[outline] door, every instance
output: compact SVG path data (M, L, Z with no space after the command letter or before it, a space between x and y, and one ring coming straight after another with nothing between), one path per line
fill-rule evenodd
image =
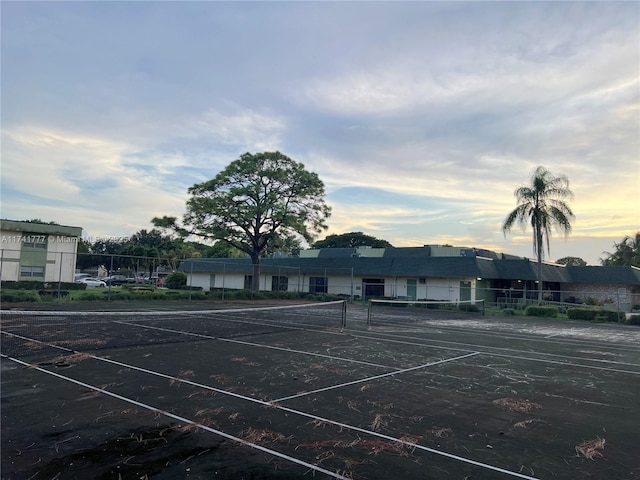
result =
M407 299L410 300L416 300L417 292L417 284L416 279L407 279Z
M470 301L471 299L471 282L469 281L461 281L460 284L460 301Z
M374 278L366 278L362 280L363 286L363 290L365 298L378 297L384 297L384 279Z

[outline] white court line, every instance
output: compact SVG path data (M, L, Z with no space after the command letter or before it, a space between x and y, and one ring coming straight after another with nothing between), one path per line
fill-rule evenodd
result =
M229 343L233 343L264 348L269 349L318 357L323 358L343 361L381 368L400 370L400 368L396 367L372 363L358 360L350 359L311 352L304 351L250 342L196 333L153 326L139 324L130 322L120 321L115 321L118 323L171 333L176 333L206 339L210 339Z
M561 333L556 333L558 334L548 335L543 338L545 339L549 339L562 335ZM593 342L596 343L597 345L597 342Z
M505 474L518 478L529 480L539 480L538 478L529 476L477 461L431 448L373 431L368 430L355 426L335 421L331 419L317 416L306 412L294 409L266 401L244 396L233 392L223 390L203 384L180 378L102 357L90 355L91 358L152 375L197 387L257 404L268 407L273 408L314 420L316 420L342 428L379 438L399 443L408 447L448 458L454 460ZM63 347L52 345L50 346L70 351L74 351ZM41 343L47 343L33 339L34 342ZM17 336L20 338L31 340L29 338ZM11 358L1 353L0 356Z
M582 364L512 355L505 354L491 351L492 350L504 351L518 353L522 354L531 353L538 355L563 359L604 363L616 365L626 365L634 367L640 367L638 364L599 359L586 358L540 352L527 352L520 350L507 348L475 345L450 341L445 341L429 339L429 342L445 343L455 345L460 345L466 347L474 347L474 350L460 347L444 346L436 344L394 339L389 337L398 337L403 338L406 336L393 334L377 333L368 334L356 333L350 330L349 334L357 338L362 338L382 342L397 343L409 345L452 350L463 351L478 351L479 347L487 349L478 353L485 355L527 360L541 362L601 370L636 375L640 375L640 372L606 367L586 365Z
M317 393L343 387L374 380L424 368L466 358L479 354L479 352L474 352L472 353L452 358L442 360L401 370L378 375L331 386L281 398L272 400L273 403L276 403Z
M197 427L208 432L213 433L227 439L258 450L294 463L341 480L348 480L348 478L337 473L325 469L316 465L308 463L302 460L242 439L213 428L204 425L184 417L176 415L158 408L117 394L54 372L39 367L35 367L27 363L0 353L1 356L24 366L59 378L106 395L165 416Z

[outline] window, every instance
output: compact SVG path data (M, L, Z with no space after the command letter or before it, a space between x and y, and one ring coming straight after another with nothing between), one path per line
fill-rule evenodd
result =
M272 291L287 291L288 289L288 277L286 276L272 276L272 288L271 286Z
M30 266L21 266L20 276L30 278L44 278L44 267Z
M22 248L30 248L45 249L47 248L46 237L45 235L28 234L22 237Z
M327 282L327 277L309 277L309 293L327 293L328 289Z

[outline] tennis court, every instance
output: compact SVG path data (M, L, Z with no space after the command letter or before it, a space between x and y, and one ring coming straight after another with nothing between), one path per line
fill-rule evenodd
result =
M227 305L217 311L77 312L48 312L31 315L2 311L2 479L57 478L178 478L515 479L640 479L637 411L640 406L640 329L628 326L526 318L488 318L472 312L459 313L408 308L381 308L370 312L362 305L330 302L302 306L261 308Z

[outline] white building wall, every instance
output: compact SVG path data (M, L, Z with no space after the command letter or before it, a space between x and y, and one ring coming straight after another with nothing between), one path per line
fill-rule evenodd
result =
M2 260L0 266L1 270L0 275L0 280L5 281L14 281L18 280L20 271L20 265L19 261L20 257L20 251L9 249L3 247L0 253Z
M59 281L66 282L73 282L77 257L77 238L58 235L49 235L47 246L47 267L45 271L45 282L55 282Z
M4 230L0 230L0 250L1 248L0 256L2 256L0 278L3 281L16 281L19 279L20 267L19 261L20 257L21 240L21 232L10 231Z
M424 284L417 282L416 289L416 298L420 300L460 301L460 279L434 278L428 278ZM326 276L328 284L327 293L335 295L355 296L362 297L363 291L363 278L340 275L328 275ZM230 273L215 273L214 288L220 289L224 288L232 290L244 288L244 274ZM407 296L407 277L385 277L384 282L384 295L391 298ZM320 277L324 275L288 275L281 272L281 276L288 276L288 291L292 292L299 291L309 293L309 277ZM188 273L188 285L200 287L205 291L210 291L211 280L209 273ZM260 279L260 291L270 291L272 286L272 278L274 274L270 272L261 274ZM471 283L471 300L475 299L475 279L468 279Z
M73 282L76 262L77 242L77 237L72 237L60 235L42 235L47 237L45 276L39 281L52 282ZM16 281L20 279L20 261L23 238L33 235L37 236L42 234L27 234L20 231L0 230L1 268L0 279L4 281Z

